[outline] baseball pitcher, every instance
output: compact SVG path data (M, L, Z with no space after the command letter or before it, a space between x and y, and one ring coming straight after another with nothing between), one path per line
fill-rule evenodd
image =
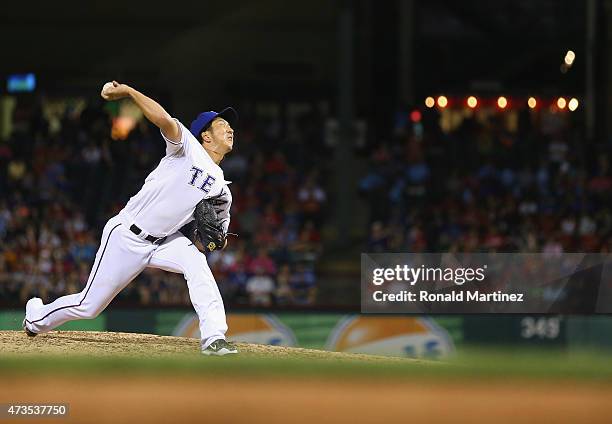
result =
M183 274L188 286L190 298L199 318L202 353L208 355L222 355L238 353L236 347L224 339L227 327L223 301L203 251L225 248L230 219L231 193L219 164L226 154L233 149L234 131L231 125L238 117L233 108L227 108L218 113L213 111L201 113L192 123L189 130L176 119L172 118L157 102L129 86L115 81L104 85L101 94L105 100L110 101L130 97L143 112L146 118L158 127L166 144L166 154L155 169L148 175L140 191L130 199L121 212L109 220L103 230L101 242L85 288L79 293L67 295L45 306L40 298L32 298L27 302L23 328L31 336L49 331L68 321L79 319L90 319L99 315L117 294L147 267L152 267ZM178 231L195 219L190 231Z

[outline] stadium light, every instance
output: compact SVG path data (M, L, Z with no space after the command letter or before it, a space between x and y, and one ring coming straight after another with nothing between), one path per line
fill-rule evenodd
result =
M557 106L559 109L563 109L566 107L567 103L566 99L562 97L559 97L557 100Z
M434 107L435 103L435 101L433 97L430 96L425 99L425 103L426 107L430 108Z
M499 108L504 109L508 105L508 101L506 97L502 96L500 96L497 100L497 104Z
M439 96L437 100L437 103L439 107L444 108L448 105L448 101L447 97L442 95L443 96Z
M467 100L467 104L470 108L474 108L477 106L478 102L477 98L473 96L469 96Z
M573 112L574 111L578 108L579 104L579 101L575 98L571 98L568 104L568 106L569 110Z
M533 97L529 97L528 102L527 101L529 108L534 109L537 105L537 100Z

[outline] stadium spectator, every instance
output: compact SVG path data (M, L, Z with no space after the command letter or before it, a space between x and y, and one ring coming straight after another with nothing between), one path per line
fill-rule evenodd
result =
M298 263L295 270L292 274L289 280L289 284L291 288L293 298L295 303L301 305L311 305L315 304L317 291L316 286L316 277L311 267L303 263Z
M266 307L272 305L272 298L275 288L274 281L266 272L264 268L258 266L254 275L249 278L246 283L246 289L249 296L249 303L254 306L262 306Z
M290 267L287 263L281 266L281 267L277 275L277 287L274 294L277 305L282 306L289 305L294 303L293 294L292 290L290 286L291 278L291 272Z

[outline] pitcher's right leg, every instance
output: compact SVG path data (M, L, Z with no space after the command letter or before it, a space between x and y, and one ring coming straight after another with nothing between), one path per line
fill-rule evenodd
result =
M227 325L223 300L220 293L213 275L207 263L205 255L199 251L186 237L179 233L175 233L167 238L165 242L155 251L150 260L149 266L177 273L182 273L187 282L189 295L200 322L200 329L203 351L216 341L225 341L225 334L228 329Z
M100 245L86 286L80 293L64 296L47 305L42 305L38 302L29 301L26 307L26 315L23 328L33 333L45 333L68 321L79 319L86 319L95 318L125 286L143 270L147 263L149 257L155 246L148 242L139 239L120 221L117 216L109 220L104 229Z

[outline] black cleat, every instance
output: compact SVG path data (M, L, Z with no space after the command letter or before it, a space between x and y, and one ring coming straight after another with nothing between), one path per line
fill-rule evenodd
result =
M230 343L223 339L219 339L211 343L207 348L202 350L202 354L209 356L222 356L230 354L238 354L238 349L234 344Z

